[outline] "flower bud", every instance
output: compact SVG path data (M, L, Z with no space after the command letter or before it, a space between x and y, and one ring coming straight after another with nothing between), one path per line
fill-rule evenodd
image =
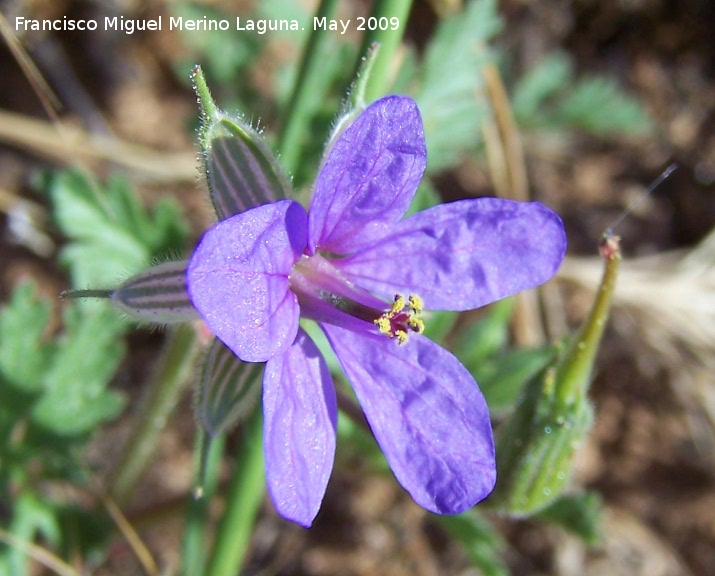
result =
M217 109L207 87L200 67L196 67L192 78L202 113L202 124L200 135L203 162L211 199L220 221L251 208L291 197L291 186L281 167L266 145L262 136L240 117L233 117Z
M257 403L260 395L264 363L243 363L218 339L214 339L207 356L203 371L199 388L199 396L196 410L198 419L206 432L214 438L249 415Z
M167 324L194 320L199 318L198 313L191 303L186 287L185 276L187 261L174 261L159 264L131 277L123 283L115 290L111 292L111 300L113 304L133 319L150 323Z
M543 509L554 501L565 489L569 480L576 450L590 428L593 418L593 410L587 397L595 357L606 321L620 261L620 249L617 237L611 235L604 237L600 253L606 262L603 278L588 318L577 333L563 357L528 382L524 394L513 414L497 433L496 449L498 470L498 483L490 501L493 506L515 515L530 515Z

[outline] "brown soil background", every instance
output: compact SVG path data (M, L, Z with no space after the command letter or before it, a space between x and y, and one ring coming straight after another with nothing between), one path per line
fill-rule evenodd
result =
M707 575L715 573L715 387L713 379L713 239L695 256L706 273L689 275L673 263L705 240L715 221L715 5L707 0L536 1L510 0L500 6L506 25L498 40L522 71L552 49L566 49L575 59L578 73L599 72L613 77L643 101L657 128L648 138L598 139L577 134L567 145L552 149L525 137L524 146L532 194L555 208L565 218L572 257L593 257L599 234L633 197L673 160L681 168L634 212L620 229L626 256L620 298L602 346L592 396L597 408L596 426L579 459L574 483L600 491L605 501L604 541L592 550L559 529L524 521L496 520L510 543L504 557L515 575ZM258 524L245 574L318 575L472 575L462 550L388 478L360 474L347 465L336 469L315 528L308 532L282 521L266 503ZM64 104L63 119L96 134L108 134L163 153L193 156L195 148L189 124L196 103L187 82L180 83L169 70L174 57L185 50L170 33L60 35L28 38L32 55ZM191 484L193 427L189 393L164 434L159 454L128 514L162 567L173 574L177 565L183 503ZM57 294L67 283L55 263L7 240L6 207L0 214L0 300L4 300L19 279L31 274L48 294ZM30 178L40 167L71 164L73 157L41 154L27 145L0 145L0 187L5 197L40 200L30 192ZM550 311L560 310L551 332L560 333L583 317L600 264L576 259L552 292ZM46 115L8 50L0 47L0 108L46 121ZM130 173L148 203L166 192L180 197L197 235L208 220L207 207L190 178L155 181ZM140 332L130 336L131 354L114 384L138 400L142 382L161 345L161 334ZM22 8L42 18L98 10L90 3L37 1L0 3L6 15ZM117 537L100 574L141 574L129 548ZM463 194L489 194L485 173L475 178L469 167L439 179L439 189L459 185ZM407 38L421 42L435 24L431 5L415 2ZM131 411L96 440L98 446L118 444L131 422ZM163 12L162 2L122 3L122 14L135 17ZM111 165L94 161L97 173L106 174ZM241 3L222 3L234 12ZM261 89L261 74L251 79Z

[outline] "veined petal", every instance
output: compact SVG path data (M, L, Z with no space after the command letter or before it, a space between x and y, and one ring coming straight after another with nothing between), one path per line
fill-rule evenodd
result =
M396 478L420 506L439 514L461 513L486 497L492 491L496 478L494 443L487 405L476 383L469 373L451 353L421 335L411 335L407 343L400 345L382 335L355 332L323 324L323 329L356 393L377 441L385 455Z
M318 349L303 330L299 329L295 342L283 354L275 356L266 364L263 384L264 440L266 478L269 492L278 513L285 518L307 527L311 525L320 507L333 466L336 437L337 411L335 392L329 371Z
M252 209L218 223L208 230L192 255L187 272L187 284L191 300L212 332L220 339L242 360L249 362L265 361L292 344L298 329L299 307L296 297L289 289L288 276L293 265L300 257L307 243L307 218L304 210L297 202L286 200Z
M542 284L553 276L561 264L566 248L566 239L562 222L558 215L538 202L526 203L494 198L481 198L444 204L417 214L400 222L390 235L346 258L333 261L334 265L355 283L381 296L390 297L397 293L414 293L421 297L426 309L445 310L463 310L476 308L526 289Z
M336 254L347 254L386 235L405 213L421 179L426 163L426 150L421 117L414 101L406 97L390 96L371 104L338 138L331 149L317 179L309 217L310 248L313 252L317 249Z

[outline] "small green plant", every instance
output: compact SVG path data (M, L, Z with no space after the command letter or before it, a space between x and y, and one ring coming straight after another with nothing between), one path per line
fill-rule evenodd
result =
M509 339L513 301L499 301L476 320L458 313L550 278L563 253L558 217L551 215L552 231L531 241L531 229L545 228L533 214L523 227L505 231L513 217L499 211L511 202L486 200L445 207L430 177L464 161L481 162L482 130L492 114L482 70L506 59L493 45L503 26L495 0L476 0L440 22L422 52L405 45L397 75L368 72L378 59L394 60L405 28L376 35L384 44L361 64L358 46L346 38L307 31L279 39L306 49L304 58L267 72L267 86L259 95L250 81L267 43L259 36L197 31L184 37L239 117L218 110L198 69L194 75L203 117L200 135L203 169L219 223L204 236L203 250L182 261L188 229L173 201L160 201L148 211L125 179L111 176L103 186L78 169L56 173L43 181L54 222L66 241L57 258L71 280L70 298L60 304L59 323L51 322L56 302L41 298L31 282L17 287L0 313L0 490L4 533L23 543L41 542L60 557L80 556L88 569L104 552L112 527L104 511L57 497L56 484L88 491L92 474L82 463L90 439L122 412L127 399L110 385L127 351L123 337L131 325L125 316L160 324L202 317L216 334L198 380L197 413L197 485L209 496L217 486L223 434L241 419L239 455L226 492L223 520L214 531L206 497L189 502L181 569L184 574L233 575L240 569L265 492L264 465L268 465L277 507L287 517L310 525L321 504L322 492L314 496L316 473L324 490L331 467L336 431L339 439L338 466L357 460L370 473L387 474L391 468L425 508L446 514L467 509L475 503L471 474L486 477L478 498L486 497L495 473L490 423L497 423L499 482L482 509L430 518L464 548L466 558L485 575L506 576L505 541L489 518L489 510L560 525L592 544L597 539L600 502L595 494L570 494L567 484L575 449L590 427L592 411L587 396L593 359L609 302L597 299L598 310L566 352L556 345L516 350ZM605 77L576 77L569 59L557 53L511 84L514 116L523 131L582 131L602 136L643 133L650 124L640 104ZM197 350L195 330L171 332L150 389L161 411L143 413L117 467L113 496L121 504L129 498L171 407ZM363 144L369 170L399 149L399 169L380 171L379 186L358 208L343 199L370 184L354 142ZM253 313L284 296L304 312L286 315L255 356L250 339L274 318ZM375 294L382 286L408 277L450 311L424 312L420 300ZM421 430L451 432L434 414L441 410L466 439L485 438L477 464L468 458L470 441L431 444ZM0 574L31 574L25 549L0 544ZM260 2L255 14L268 18L311 19L300 4ZM273 417L273 451L264 463L261 409L256 411L262 380L273 386L262 407ZM274 232L284 260L272 250L248 273L235 264L241 250L260 253ZM183 0L170 8L176 16L222 18L223 12ZM323 409L321 393L330 396L321 446L317 446L313 417ZM465 230L482 209L494 211L492 231ZM358 395L372 413L382 451L359 416ZM290 510L298 483L299 469L311 510ZM388 98L372 109L364 99L366 85L374 93L402 92L413 95ZM408 455L423 458L433 477L414 473L404 445L421 446ZM331 384L281 403L286 394L319 381ZM316 173L320 190L309 218L304 211ZM375 3L374 14L390 5L409 14L410 0ZM371 398L370 383L394 406L382 419L382 403ZM387 181L399 172L394 189L411 191L396 204ZM514 274L505 275L494 245L514 264ZM369 267L373 248L387 238L376 254L392 265ZM258 131L253 114L260 113L276 133ZM615 279L614 260L607 261L611 276L601 295L610 295ZM353 257L355 282L338 271ZM299 400L312 402L309 410L290 420ZM355 229L334 239L330 234L346 222ZM337 2L325 1L318 8L335 17ZM303 232L314 219L325 223L324 231ZM431 258L431 281L422 277L426 254ZM420 349L407 357L407 332ZM523 270L541 257L543 266L532 274ZM365 387L356 395L346 386L349 379ZM481 249L478 241L491 234L495 244ZM400 220L412 198L410 225ZM473 283L469 295L456 290L466 280ZM176 61L177 75L186 76L186 61ZM295 344L293 355L281 364L280 354ZM416 394L407 371L424 385ZM341 139L356 121L362 131ZM269 230L259 215L268 213L274 226ZM354 239L371 233L371 246ZM293 386L280 386L284 370ZM252 284L259 275L270 289ZM341 416L331 393L334 381ZM474 271L482 265L487 282ZM481 433L471 435L478 419Z
M87 491L90 481L83 464L83 451L99 427L121 414L127 398L109 385L127 351L122 336L131 325L104 302L65 301L61 305L61 327L52 329L51 314L57 303L40 296L31 281L16 287L8 303L0 310L0 496L9 506L4 512L9 533L24 543L40 537L55 549L63 549L77 541L87 557L109 531L108 518L100 511L83 511L50 487L68 484ZM127 272L182 248L186 228L174 203L164 201L148 212L125 180L113 177L105 189L79 171L57 173L44 181L44 190L48 193L53 217L68 241L59 258L77 285L110 285ZM17 547L0 547L0 574L27 575L28 558Z

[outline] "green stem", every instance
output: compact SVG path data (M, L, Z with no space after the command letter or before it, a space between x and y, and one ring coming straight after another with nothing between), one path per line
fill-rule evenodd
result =
M195 460L195 468L197 472L196 482L199 493L193 493L190 497L187 508L186 521L182 551L181 570L180 574L184 576L191 576L204 573L206 558L206 524L208 517L209 507L218 482L221 460L224 449L224 436L220 435L214 439L199 428L196 441Z
M322 84L312 80L324 73L323 63L319 57L328 38L326 31L319 28L312 31L305 49L299 71L287 110L287 116L277 142L277 148L281 153L281 158L284 168L290 172L294 172L300 157L301 140L306 132L315 101L319 101L321 97L312 91L312 86ZM338 0L322 0L315 16L320 19L332 17L338 4Z
M214 546L205 576L234 576L238 574L251 538L255 520L265 492L265 482L262 431L262 410L258 407L247 424L240 452L236 460L236 465L226 498L224 513L217 531Z
M201 110L202 115L205 121L215 118L218 114L218 109L212 97L204 76L202 68L197 64L192 71L191 79Z
M608 316L621 259L620 247L616 236L605 237L601 249L601 253L606 263L603 275L593 304L587 319L582 325L571 342L570 346L555 375L554 388L556 400L559 406L565 407L586 394L590 381L594 361Z
M147 393L140 410L135 417L136 424L125 444L122 453L116 463L109 488L109 492L119 505L126 504L157 446L160 435L183 390L190 374L197 349L196 345L197 338L195 330L189 326L181 326L170 333L152 378L146 388Z
M372 68L365 92L365 101L368 103L384 95L389 88L392 79L395 54L402 40L412 4L412 0L375 0L371 16L379 22L381 18L387 18L388 23L392 17L400 24L397 30L388 29L384 30L377 29L366 32L360 52L360 57L367 53L373 43L378 43L380 48Z
M66 290L60 293L60 299L72 299L95 298L111 298L114 291L113 290L93 289L81 289L77 290Z

